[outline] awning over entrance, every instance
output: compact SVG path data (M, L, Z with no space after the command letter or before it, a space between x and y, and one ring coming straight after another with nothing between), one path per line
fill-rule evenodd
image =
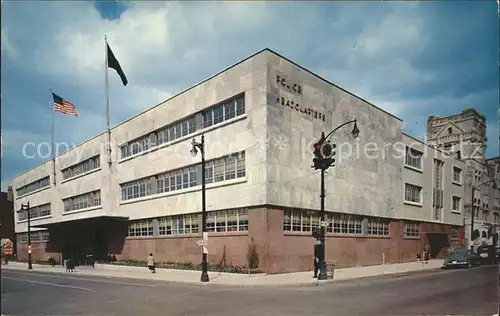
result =
M90 217L82 219L78 219L62 221L57 222L53 223L41 224L31 224L31 227L38 228L55 228L63 226L70 226L74 224L90 224L94 222L113 221L126 221L130 218L129 217L119 216L98 216L94 217Z

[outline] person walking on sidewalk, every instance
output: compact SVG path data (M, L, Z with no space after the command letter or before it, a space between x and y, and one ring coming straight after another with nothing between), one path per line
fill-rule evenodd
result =
M424 260L425 264L427 264L429 260L430 256L430 248L428 244L426 246L425 244L424 251Z
M150 253L146 260L147 261L147 265L149 269L152 273L155 273L155 262L154 257L152 253Z
M321 245L319 244L315 244L314 247L314 258L313 256L314 264L314 274L313 278L317 278L318 276L318 272L320 269L320 250Z

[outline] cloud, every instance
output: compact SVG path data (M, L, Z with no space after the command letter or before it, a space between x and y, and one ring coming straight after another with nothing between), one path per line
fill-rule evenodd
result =
M17 50L10 44L8 34L6 29L2 27L1 32L1 46L2 56L4 53L7 57L11 58L15 58L17 54Z
M498 30L495 4L487 2L462 3L332 2L303 3L299 2L122 2L116 12L102 10L113 10L111 1L105 9L90 2L13 2L3 2L2 45L2 134L11 139L11 145L4 147L2 182L35 166L42 160L22 160L22 143L31 139L50 139L50 110L49 87L75 104L79 113L78 119L58 114L54 116L57 141L77 144L103 131L105 127L104 64L104 34L129 80L129 85L124 88L114 70L109 71L112 126L131 117L265 47L271 48L342 87L401 117L405 123L405 131L418 137L425 135L426 118L430 115L448 115L474 106L491 121L496 121L496 108L498 97L497 48ZM489 155L495 155L493 139L489 137Z

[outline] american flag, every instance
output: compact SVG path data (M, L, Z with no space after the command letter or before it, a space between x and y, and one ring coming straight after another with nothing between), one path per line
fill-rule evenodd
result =
M70 102L65 100L61 97L53 93L52 92L54 104L54 111L69 115L78 116L75 106Z

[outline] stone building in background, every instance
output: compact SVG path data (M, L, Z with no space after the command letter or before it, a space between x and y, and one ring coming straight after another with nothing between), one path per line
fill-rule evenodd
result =
M465 236L470 246L472 237L473 245L490 244L494 241L490 233L500 224L500 157L486 159L486 118L473 109L467 109L458 114L443 117L435 116L429 116L427 126L427 141L429 145L444 151L464 162L466 166L465 177L465 212L464 216ZM474 206L473 234L471 237L471 201ZM472 198L472 187L476 192Z

